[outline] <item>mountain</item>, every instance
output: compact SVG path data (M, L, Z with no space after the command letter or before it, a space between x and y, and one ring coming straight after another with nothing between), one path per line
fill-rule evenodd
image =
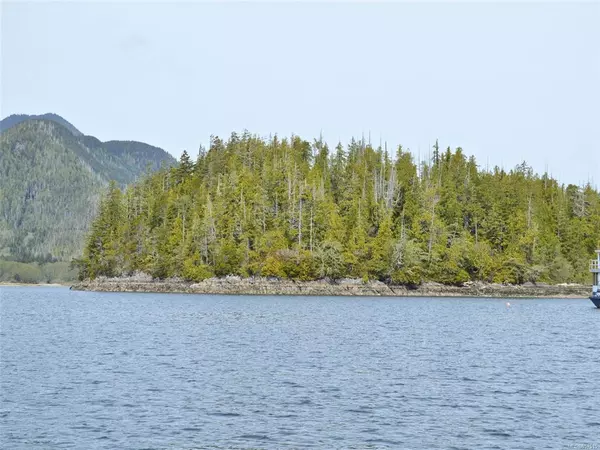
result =
M0 136L0 259L24 262L68 261L81 253L84 237L97 210L99 198L112 179L121 187L129 184L148 171L175 164L176 160L164 150L144 143L131 141L111 141L104 143L94 137L81 134L76 128L63 118L54 114L45 114L41 116L20 115L8 117L1 122L2 132Z
M57 114L51 113L45 113L47 114L38 115L16 114L9 116L0 121L0 132L12 127L22 122L29 120L49 120L61 125L68 130L75 136L82 136L83 134L74 126L69 122Z

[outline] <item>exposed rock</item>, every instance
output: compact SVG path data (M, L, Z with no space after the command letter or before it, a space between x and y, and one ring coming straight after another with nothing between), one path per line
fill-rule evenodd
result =
M187 282L180 279L154 280L145 274L137 274L133 277L119 278L98 278L94 280L87 280L73 285L71 289L110 292L144 292L252 295L291 295L314 296L405 296L440 297L446 296L455 297L490 297L525 298L530 297L585 298L589 296L589 287L584 285L511 285L489 284L477 282L467 284L463 286L449 286L436 283L426 283L417 287L410 287L399 285L390 285L377 281L363 282L359 280L343 280L336 282L326 280L308 281L278 280L271 278L244 278L238 277L212 278L196 283Z

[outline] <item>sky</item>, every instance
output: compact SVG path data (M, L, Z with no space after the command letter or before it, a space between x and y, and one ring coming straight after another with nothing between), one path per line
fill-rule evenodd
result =
M547 171L564 183L600 183L600 2L503 3L323 2L168 2L1 2L0 117L16 113L40 114L51 111L61 115L82 131L103 140L120 139L138 140L164 148L178 158L184 149L196 156L200 144L207 145L210 135L225 137L245 129L262 136L295 134L310 140L321 135L332 146L363 135L375 145L385 141L391 149L399 144L425 159L437 138L442 147L462 147L467 154L474 155L482 168L498 165L508 170L525 160L538 172Z

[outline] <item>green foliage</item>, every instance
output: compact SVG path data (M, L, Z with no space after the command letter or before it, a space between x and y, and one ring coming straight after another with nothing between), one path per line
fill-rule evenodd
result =
M10 261L0 261L0 281L6 282L27 283L35 283L40 281L44 277L38 264L29 264Z
M243 257L241 250L235 242L235 241L228 239L223 239L218 245L215 252L214 267L214 271L217 276L237 275L241 273Z
M335 280L341 278L344 274L343 248L342 244L337 241L331 240L327 240L322 243L317 250L316 257L318 266L317 273L320 278L329 278Z
M285 278L286 274L283 262L279 258L274 255L268 255L265 260L260 270L260 274L265 277Z
M184 279L191 281L199 282L205 279L209 278L213 276L209 266L200 262L201 260L200 256L197 252L196 254L189 258L185 260L182 274Z
M339 144L332 153L321 139L311 143L296 136L283 140L276 136L266 140L246 133L233 135L227 142L213 136L208 152L203 150L194 164L185 152L178 168L165 168L128 187L122 194L107 194L89 236L81 272L86 277L144 271L159 277L179 276L195 281L214 275L255 275L300 280L350 277L413 285L428 281L457 285L470 281L510 283L539 282L585 282L588 260L600 241L600 194L590 186L563 186L547 175L537 176L525 163L508 172L495 167L492 171L480 171L474 158L466 158L461 148L442 150L436 142L433 159L418 166L401 146L393 158L385 148L376 148L355 139L345 149ZM110 205L120 214L107 214Z
M63 262L58 262L41 264L35 263L24 263L12 261L6 261L0 260L0 282L33 283L68 283L77 280L77 270L71 267L69 263Z
M396 244L393 255L393 261L391 279L392 283L412 286L416 286L422 283L424 275L424 263L426 259L426 254L421 248L417 242L411 239L403 239Z
M315 262L310 252L303 250L299 251L295 250L296 251L278 251L278 257L281 261L283 272L286 278L304 281L310 280L315 278Z

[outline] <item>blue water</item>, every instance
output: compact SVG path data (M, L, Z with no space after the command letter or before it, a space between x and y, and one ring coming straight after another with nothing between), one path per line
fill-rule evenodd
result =
M62 288L0 288L1 397L0 416L0 447L8 449L258 449L477 448L540 449L549 448L600 448L600 312L587 300L509 300L465 299L336 298L130 294L75 292Z

